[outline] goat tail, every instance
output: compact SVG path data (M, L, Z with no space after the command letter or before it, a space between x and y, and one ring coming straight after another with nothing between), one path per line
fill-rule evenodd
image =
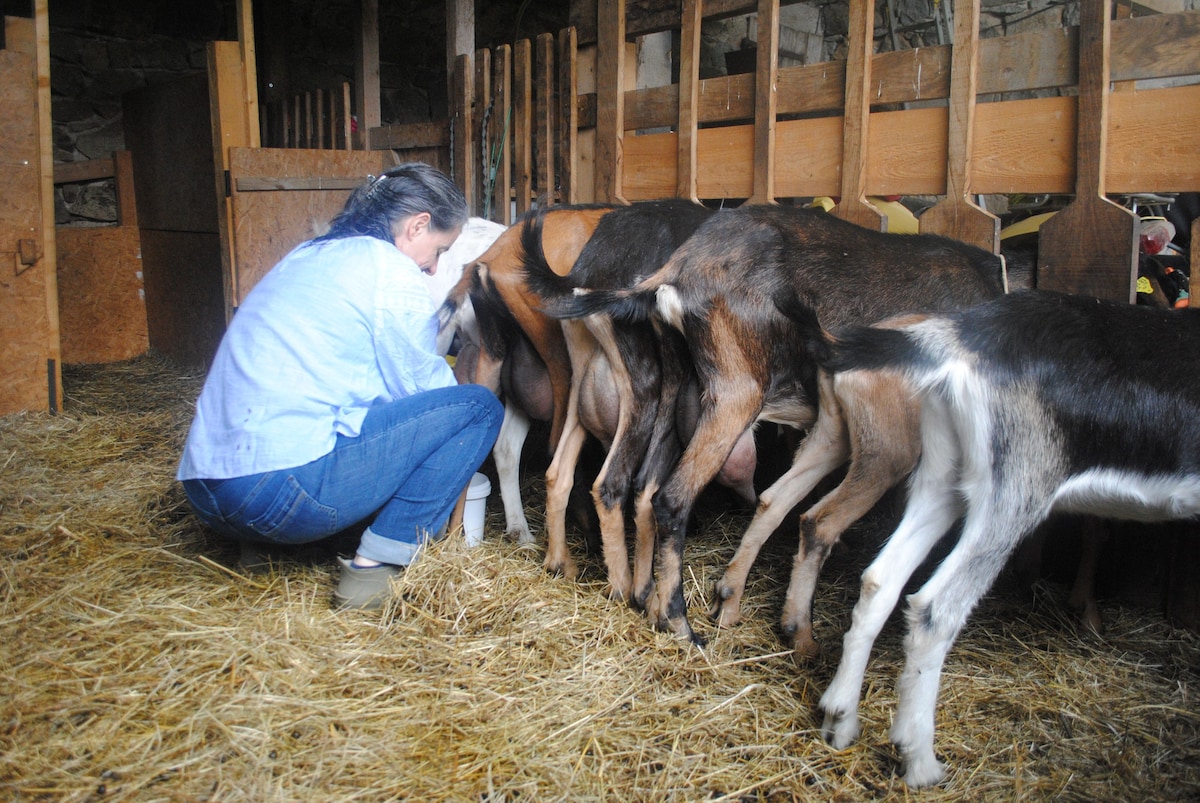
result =
M554 273L546 265L528 262L526 266L526 276L529 288L540 298L542 312L554 318L565 319L581 318L596 314L604 314L621 321L632 322L649 320L655 309L655 294L653 289L645 289L638 285L626 288L582 288L570 275L560 276Z
M775 299L776 308L792 321L805 352L819 367L833 372L890 368L905 370L913 370L928 364L928 357L904 327L921 320L927 316L910 315L887 320L875 325L852 325L833 333L821 326L814 307L793 296Z

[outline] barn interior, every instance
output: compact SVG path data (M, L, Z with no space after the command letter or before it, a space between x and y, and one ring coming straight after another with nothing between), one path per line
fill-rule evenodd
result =
M603 562L585 517L569 533L584 572L577 582L543 572L540 554L505 541L498 497L489 500L486 540L474 550L449 537L406 573L382 614L329 611L335 543L303 550L256 576L239 570L234 549L199 524L173 477L193 404L223 330L256 280L296 243L320 233L355 185L397 161L424 160L453 175L477 214L508 225L529 210L556 204L686 197L716 208L746 203L833 204L837 215L872 228L919 226L998 250L1003 231L1083 199L1113 199L1115 230L1134 232L1200 184L1200 9L1194 0L1113 0L1103 49L1081 35L1079 0L704 0L571 0L564 2L205 0L167 6L150 1L2 0L0 150L2 258L0 380L0 620L5 638L1 788L14 799L299 799L908 799L888 735L904 624L897 613L876 649L863 698L864 737L843 752L823 744L816 702L834 671L862 571L894 524L903 500L893 493L850 531L822 574L815 606L820 658L794 657L776 628L797 535L791 515L752 571L742 624L721 630L701 614L752 513L718 491L705 495L686 551L686 599L710 646L699 651L651 629L641 614L607 598ZM1079 521L1058 521L1034 568L1013 566L976 613L947 661L937 733L952 775L929 799L1193 799L1200 790L1200 548L1194 523L1108 525L1097 578L1103 634L1085 629L1065 602L1080 551ZM1040 287L1139 302L1137 236L1097 236L1086 221L1034 254ZM541 526L546 435L531 437L521 475L529 520ZM774 428L762 430L764 484L790 459ZM975 9L974 36L960 24Z

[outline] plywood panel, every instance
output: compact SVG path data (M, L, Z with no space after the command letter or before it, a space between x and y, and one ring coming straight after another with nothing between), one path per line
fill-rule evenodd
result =
M149 345L139 232L135 226L110 227L60 227L57 232L59 301L62 361L67 364L111 362L128 359L145 353Z
M269 269L299 243L325 232L331 219L340 211L351 190L347 188L385 169L386 153L378 151L338 151L232 148L230 152L230 161L237 282L235 307ZM311 189L312 179L324 182L331 189ZM272 183L279 189L247 191L249 187L259 187Z
M54 376L54 353L49 349L50 319L47 304L47 260L40 258L42 246L39 137L36 114L0 114L0 221L0 415L26 410L44 410L50 408L50 383ZM0 50L0 109L37 109L34 56L10 50ZM39 257L27 266L21 259L22 248L29 257Z

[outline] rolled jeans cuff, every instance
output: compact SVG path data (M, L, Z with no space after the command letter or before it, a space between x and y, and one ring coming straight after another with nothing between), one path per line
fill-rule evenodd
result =
M425 532L415 533L419 539L415 542L401 541L381 536L368 527L363 532L357 551L360 556L382 563L403 566L409 565L415 558L429 536Z

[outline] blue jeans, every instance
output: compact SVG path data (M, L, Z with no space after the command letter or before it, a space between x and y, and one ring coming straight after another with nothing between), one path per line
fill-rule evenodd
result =
M184 490L197 515L213 530L232 538L270 544L293 545L325 538L373 517L360 542L357 554L384 563L407 566L425 538L445 525L461 492L493 446L503 417L503 407L491 392L479 385L459 385L419 394L370 409L357 437L338 436L332 452L303 466L229 479L196 479L183 481Z

